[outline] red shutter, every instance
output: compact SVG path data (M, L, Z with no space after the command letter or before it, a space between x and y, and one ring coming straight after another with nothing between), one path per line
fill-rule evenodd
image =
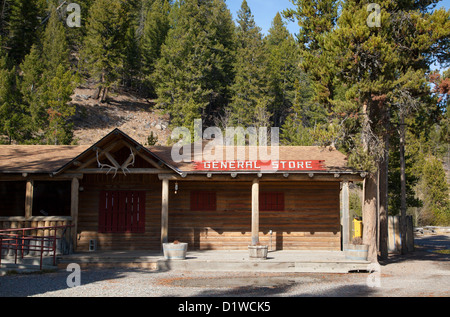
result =
M216 204L216 193L214 192L202 191L194 191L192 192L191 193L191 206L190 206L192 211L215 211L217 207Z
M103 191L100 193L99 206L99 216L98 229L99 233L145 233L145 192L141 191Z
M278 192L262 192L259 197L260 209L262 211L283 211L284 209L284 193Z

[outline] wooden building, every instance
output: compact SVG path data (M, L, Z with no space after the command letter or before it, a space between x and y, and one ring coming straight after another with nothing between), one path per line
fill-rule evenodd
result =
M233 250L246 249L252 243L266 244L272 250L341 250L343 241L348 241L348 182L363 181L364 173L347 168L346 156L334 149L318 147L279 147L279 160L268 164L277 164L278 170L264 170L259 160L227 163L202 161L177 163L172 160L170 147L145 147L116 128L92 146L0 146L0 228L13 228L73 224L72 239L75 251L87 251L91 242L95 241L97 250L161 250L161 243L176 240L189 243L189 250Z

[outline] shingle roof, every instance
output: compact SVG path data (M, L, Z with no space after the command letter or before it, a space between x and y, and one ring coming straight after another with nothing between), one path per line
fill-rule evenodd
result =
M87 149L89 146L63 146L41 145L0 145L0 172L7 173L48 173L53 172L69 162L75 157Z
M333 148L328 147L310 146L279 146L279 160L283 160L288 161L293 160L324 161L324 169L327 171L354 171L347 164L347 156ZM198 160L202 161L203 159L195 156L192 147L191 152L192 162L174 162L171 156L172 147L152 147L148 149L157 155L164 161L174 167L183 172L203 172L196 169L195 161ZM234 147L235 153L240 150L245 150L245 160L250 160L250 151L255 150L253 153L258 153L257 149L250 147ZM223 158L226 159L227 147L217 148L223 151ZM260 160L259 154L255 159ZM215 154L213 150L212 154Z
M63 146L41 145L0 145L0 173L45 173L62 172L70 166L69 163L86 152L91 146ZM355 172L354 170L348 167L346 156L334 148L313 146L279 146L279 160L318 160L323 161L324 171ZM192 162L175 162L172 158L172 147L166 146L161 146L147 147L146 150L149 154L161 160L171 169L173 169L180 173L204 173L207 171L197 170L195 161L208 160L194 156L193 144L191 146L191 156ZM103 146L115 139L117 135L122 136L129 137L118 129L116 129L95 144ZM242 150L245 152L245 160L252 160L255 158L249 153L257 153L256 147L231 147L235 152ZM211 154L223 152L223 159L227 159L226 152L230 147L223 147L217 146ZM203 143L203 150L208 143L208 140ZM256 160L262 159L258 155ZM136 141L135 144L139 145Z

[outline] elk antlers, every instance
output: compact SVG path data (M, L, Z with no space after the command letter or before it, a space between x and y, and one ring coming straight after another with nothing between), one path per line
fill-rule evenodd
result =
M98 166L101 170L104 168L109 168L108 172L105 174L109 174L112 171L114 171L114 175L113 178L116 177L117 173L119 169L122 170L123 173L126 177L126 172L130 173L130 171L127 167L134 165L135 161L135 156L133 151L130 146L130 154L126 161L121 165L117 162L109 152L104 152L105 156L106 156L113 166L108 164L104 164L100 162L99 157L99 152L97 148L96 154Z

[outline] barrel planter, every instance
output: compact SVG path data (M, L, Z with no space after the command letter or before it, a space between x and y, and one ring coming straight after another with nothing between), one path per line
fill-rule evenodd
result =
M187 249L188 245L187 243L165 243L164 242L163 247L164 258L168 260L185 260L186 258Z
M346 259L353 260L367 261L368 255L368 245L362 245L364 244L359 245L353 244L345 244L344 247L344 252Z
M267 245L249 245L248 247L250 260L251 259L267 259L268 247Z

